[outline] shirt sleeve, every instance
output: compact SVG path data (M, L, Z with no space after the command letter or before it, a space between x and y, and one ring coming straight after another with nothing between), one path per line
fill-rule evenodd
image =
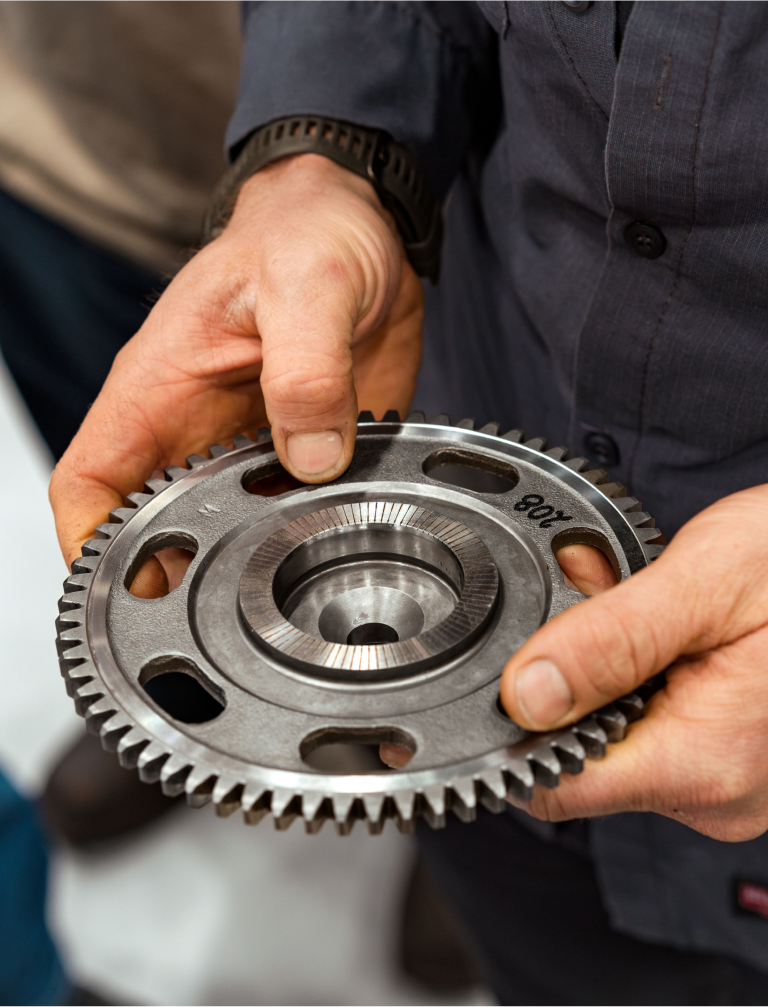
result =
M483 119L482 90L477 85L496 55L496 36L475 3L453 2L437 3L371 2L246 2L242 4L244 51L238 102L226 136L231 157L248 134L271 120L290 115L322 115L389 132L417 157L439 199L445 196L472 139L475 122Z

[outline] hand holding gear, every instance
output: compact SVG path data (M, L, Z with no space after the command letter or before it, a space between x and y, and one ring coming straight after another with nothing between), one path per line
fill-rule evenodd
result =
M95 527L137 486L169 464L179 464L190 451L204 451L210 443L271 425L280 459L294 475L311 483L336 476L347 466L353 450L358 403L381 414L390 406L406 410L415 386L421 351L422 287L404 256L397 231L368 182L321 156L305 155L274 163L250 179L242 189L232 220L222 235L197 254L169 285L137 335L119 352L106 383L53 476L50 493L62 551L70 565ZM155 583L146 585L151 594L165 578L155 563Z
M764 529L768 487L760 486L724 498L694 517L678 532L656 564L610 591L562 614L534 635L510 661L502 681L502 698L511 716L528 726L557 728L667 668L665 687L650 700L646 717L598 770L566 783L554 793L538 793L528 809L537 817L559 820L629 811L655 811L719 840L736 841L757 837L768 829L768 625L768 540ZM521 678L526 668L541 669L540 662L554 663L565 682L566 711L561 708L549 723L532 723L521 700Z

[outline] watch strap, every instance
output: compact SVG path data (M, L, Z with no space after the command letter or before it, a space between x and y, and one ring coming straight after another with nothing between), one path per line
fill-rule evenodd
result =
M327 157L370 181L386 209L392 213L402 236L407 256L416 273L437 283L439 274L442 227L441 209L419 164L406 148L384 131L319 116L293 116L272 121L251 134L214 192L203 226L203 244L207 243L222 233L231 216L241 187L248 178L267 165L283 157L303 153L316 153Z

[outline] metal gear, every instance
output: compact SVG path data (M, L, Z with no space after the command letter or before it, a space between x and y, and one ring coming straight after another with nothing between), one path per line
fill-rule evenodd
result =
M645 566L663 550L654 520L607 473L515 429L499 437L498 423L475 429L473 421L411 414L404 423L391 411L380 421L361 413L354 459L346 473L331 484L287 487L267 430L256 441L237 436L232 449L214 444L209 458L192 455L187 468L169 467L101 525L66 579L57 627L61 670L78 711L123 765L197 807L212 800L220 816L241 809L251 825L271 813L279 830L301 816L309 833L331 819L344 834L361 818L377 834L390 817L407 832L420 814L435 828L444 825L447 810L470 822L479 803L498 813L508 793L529 801L535 784L557 787L561 772L579 773L586 758L600 758L642 712L643 701L633 693L566 729L539 735L523 730L505 715L498 702L498 680L506 661L541 624L584 598L565 583L553 551L567 543L590 543L602 548L622 580ZM339 775L311 767L313 749L332 743L400 743L415 753L404 769ZM141 565L159 550L175 545L196 553L182 583L163 599L139 599L127 590ZM210 706L208 713L186 715L158 699L157 682L193 682Z

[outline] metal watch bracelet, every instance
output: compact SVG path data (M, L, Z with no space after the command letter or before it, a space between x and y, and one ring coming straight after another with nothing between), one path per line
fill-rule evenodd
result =
M316 153L327 157L370 181L386 209L391 212L399 228L408 258L416 273L438 283L442 234L442 219L440 205L418 163L405 147L383 130L372 129L320 116L292 116L271 122L252 133L214 191L203 225L203 245L222 233L231 216L240 188L248 178L267 165L283 157L303 153Z

